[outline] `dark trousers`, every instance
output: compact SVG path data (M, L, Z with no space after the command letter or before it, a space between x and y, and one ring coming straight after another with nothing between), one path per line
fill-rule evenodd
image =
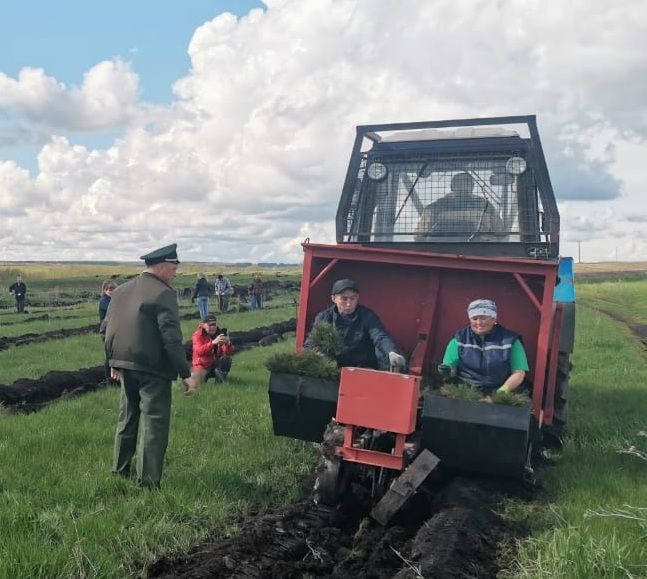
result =
M221 313L223 312L227 312L229 307L229 296L227 295L219 295L217 296L218 302L218 308Z
M20 313L24 312L26 301L26 297L24 296L16 296L16 304L17 312Z
M130 370L122 370L121 396L118 422L114 446L113 472L126 476L130 474L131 462L135 454L140 421L142 428L141 444L137 460L137 473L141 486L158 487L162 478L163 463L168 443L171 405L171 381L146 373Z

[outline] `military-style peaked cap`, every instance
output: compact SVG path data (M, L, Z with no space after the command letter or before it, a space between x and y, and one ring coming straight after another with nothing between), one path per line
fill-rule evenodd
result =
M140 257L140 259L144 260L146 265L148 266L166 262L179 264L180 263L177 256L177 244L172 244L153 251Z

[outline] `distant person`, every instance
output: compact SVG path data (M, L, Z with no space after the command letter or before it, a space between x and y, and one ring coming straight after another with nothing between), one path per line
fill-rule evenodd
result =
M208 315L209 289L209 285L204 273L199 273L197 281L192 298L192 302L197 301L200 317L201 320Z
M27 286L23 281L21 276L18 276L15 283L12 284L9 288L9 292L14 294L15 299L16 303L17 313L25 313Z
M117 286L117 284L112 280L106 280L102 283L101 296L99 302L99 320L100 324L99 329L102 339L106 338L105 337L106 322L105 318L110 303L112 293ZM111 380L111 372L107 356L106 355L105 368L105 375L107 380Z
M231 343L227 329L219 327L217 317L211 313L203 319L196 329L192 336L192 375L198 385L208 380L211 375L219 382L225 381L231 368L232 361L231 357L234 351L234 347Z
M433 241L433 236L454 237L458 240L472 241L487 240L497 240L496 233L504 232L504 225L494 206L485 198L473 194L474 182L473 176L466 172L459 172L452 177L450 185L450 193L428 205L422 211L415 233L417 241L424 241L427 236Z
M112 293L117 286L117 284L112 280L105 280L102 285L101 294L99 301L99 322L101 323L105 318L107 311L111 298Z
M141 256L147 266L144 273L114 289L106 317L106 333L105 346L111 368L112 378L121 382L121 397L114 449L113 472L126 477L130 476L132 462L136 449L140 419L142 423L142 434L137 469L139 484L146 488L158 488L162 477L163 464L168 442L171 407L171 384L178 374L182 377L186 394L191 395L196 387L184 350L176 292L170 285L177 274L178 263L176 243Z
M258 275L254 275L248 289L248 293L250 297L250 306L252 310L254 310L262 308L263 300L263 283L260 275L256 274Z
M223 313L228 311L229 307L229 298L234 292L233 288L229 279L222 274L218 274L217 278L214 285L214 292L217 299L219 312Z
M442 364L451 366L458 377L470 383L487 397L497 391L511 392L517 390L522 384L529 369L526 353L519 335L497 324L497 307L494 301L486 299L479 299L470 303L467 310L469 325L456 333L447 346Z
M355 281L348 279L340 279L333 284L331 298L333 305L318 313L315 318L313 327L320 323L329 323L340 333L346 349L335 358L339 366L363 367L389 371L393 366L403 371L406 366L406 359L384 327L378 316L373 310L359 304L359 288ZM311 333L303 344L305 348L314 348Z

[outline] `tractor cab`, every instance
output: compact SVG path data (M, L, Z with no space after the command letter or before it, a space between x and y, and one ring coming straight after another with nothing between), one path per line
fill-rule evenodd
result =
M468 255L546 259L558 257L559 216L534 116L359 126L336 218L337 242Z

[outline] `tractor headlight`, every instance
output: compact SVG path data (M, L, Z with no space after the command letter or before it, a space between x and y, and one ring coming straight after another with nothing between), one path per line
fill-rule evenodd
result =
M387 167L382 163L378 162L374 162L369 165L367 169L367 174L369 178L375 181L381 180L385 178L387 174Z
M522 174L526 171L527 166L527 162L523 157L515 156L508 159L505 166L507 173L514 176L518 176Z

